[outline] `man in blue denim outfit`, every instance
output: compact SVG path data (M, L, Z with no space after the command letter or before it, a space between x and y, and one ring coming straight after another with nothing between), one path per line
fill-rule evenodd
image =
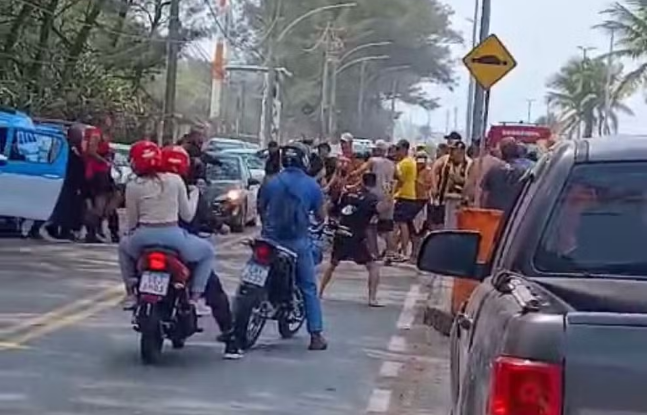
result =
M317 292L314 260L309 236L310 216L311 212L319 222L324 220L323 203L323 193L316 181L307 174L309 167L309 150L302 143L293 143L281 149L281 163L284 169L262 186L259 192L258 203L263 225L262 235L294 251L298 255L297 264L297 283L304 296L308 331L311 335L310 350L327 350L327 343L323 335L323 319L320 301Z

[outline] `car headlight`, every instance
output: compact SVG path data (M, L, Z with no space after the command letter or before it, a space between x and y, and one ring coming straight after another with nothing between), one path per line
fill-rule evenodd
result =
M233 201L238 201L242 196L242 192L239 190L231 190L229 191L228 191L226 196L228 200Z

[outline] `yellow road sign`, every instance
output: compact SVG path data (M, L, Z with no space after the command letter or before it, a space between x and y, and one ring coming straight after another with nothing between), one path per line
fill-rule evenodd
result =
M493 34L488 37L465 56L463 62L477 82L483 89L488 90L503 78L516 67L517 63L512 55L498 37Z

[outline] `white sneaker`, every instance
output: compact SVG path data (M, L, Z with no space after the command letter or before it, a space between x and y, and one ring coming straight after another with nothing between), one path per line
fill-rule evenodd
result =
M194 305L196 310L196 314L199 316L207 316L211 314L211 308L206 304L206 300L203 298L201 298L197 300L191 300Z
M137 298L136 296L131 294L132 295L127 295L122 302L122 306L124 310L133 310L137 305Z

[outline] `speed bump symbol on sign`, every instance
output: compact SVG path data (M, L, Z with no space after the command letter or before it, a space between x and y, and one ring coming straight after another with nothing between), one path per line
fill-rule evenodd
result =
M493 34L488 37L465 56L463 62L477 82L483 89L487 90L491 89L494 85L502 79L516 67L517 63L512 55L498 37Z

